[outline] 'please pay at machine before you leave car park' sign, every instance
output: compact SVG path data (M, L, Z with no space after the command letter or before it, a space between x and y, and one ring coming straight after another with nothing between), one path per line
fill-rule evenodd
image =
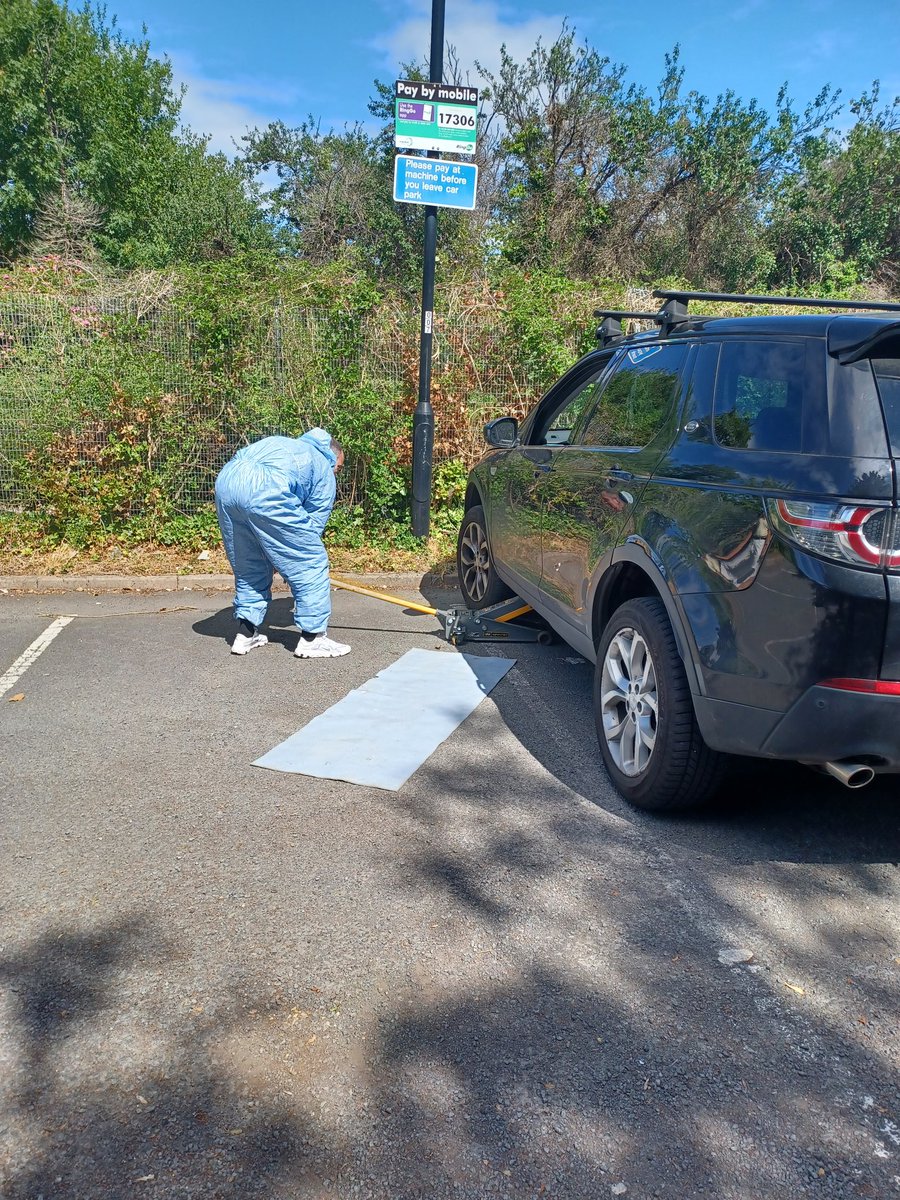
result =
M475 208L477 188L478 166L472 163L465 163L407 155L397 155L395 162L394 185L394 201L471 210Z
M475 151L477 131L478 89L467 86L420 81L401 81L395 81L395 144L396 148L472 155Z

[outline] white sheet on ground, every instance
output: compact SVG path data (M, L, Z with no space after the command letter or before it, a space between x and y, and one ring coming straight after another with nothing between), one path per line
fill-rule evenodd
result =
M516 662L512 659L413 649L252 764L283 771L396 790L425 762L430 755L471 713Z

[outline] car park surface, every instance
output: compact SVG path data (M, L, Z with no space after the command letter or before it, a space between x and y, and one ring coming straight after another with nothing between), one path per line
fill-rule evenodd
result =
M298 663L286 599L273 603L272 645L243 659L227 654L231 622L223 595L0 597L0 649L3 671L60 612L77 614L0 706L3 753L0 952L0 1194L23 1197L491 1197L891 1197L900 1187L897 985L900 974L900 837L897 784L888 778L857 794L799 767L745 763L711 810L691 818L652 818L625 805L605 777L590 721L591 667L565 645L466 648L518 659L506 680L397 794L257 770L251 761L413 646L451 653L431 621L356 596L336 595L334 629L354 650L339 662Z

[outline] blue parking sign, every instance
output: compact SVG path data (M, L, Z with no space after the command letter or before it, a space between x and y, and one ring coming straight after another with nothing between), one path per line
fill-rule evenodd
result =
M397 155L395 162L394 185L394 201L473 210L476 204L478 165L407 155Z

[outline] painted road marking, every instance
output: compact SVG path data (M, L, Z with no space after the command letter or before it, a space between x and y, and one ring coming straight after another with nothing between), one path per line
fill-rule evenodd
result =
M21 677L58 635L65 626L75 619L73 615L59 616L23 653L0 678L0 696L2 696L14 686Z

